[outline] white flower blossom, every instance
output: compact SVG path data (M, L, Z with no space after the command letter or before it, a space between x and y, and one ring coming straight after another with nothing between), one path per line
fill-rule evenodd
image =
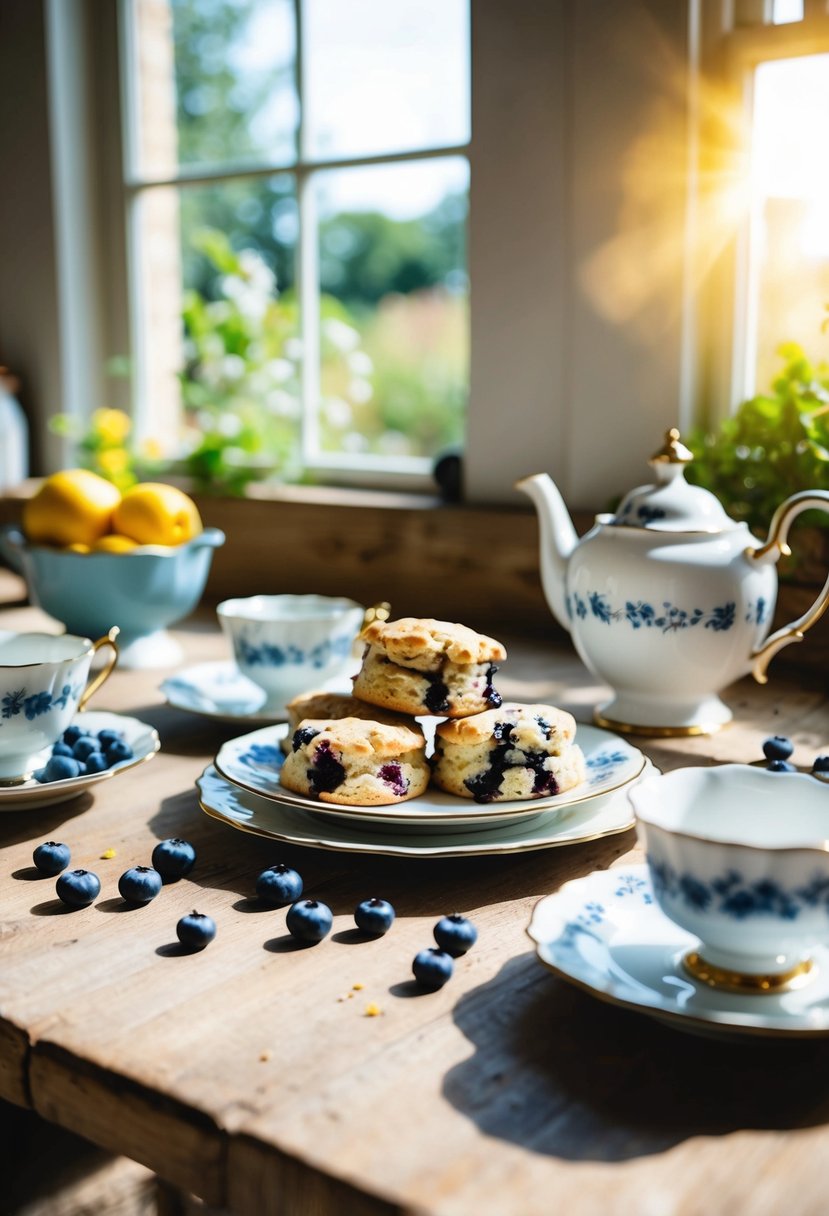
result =
M352 400L358 405L367 403L373 397L373 389L371 384L368 380L360 378L355 378L350 381L348 388L348 393Z
M360 338L359 332L351 326L335 318L329 318L323 322L321 327L323 335L335 349L345 354L355 350L359 346Z
M273 381L277 383L283 383L296 375L296 369L294 364L287 359L281 358L276 358L268 361L265 365L265 369L268 373Z
M321 412L329 425L336 429L344 429L353 423L353 412L349 402L337 397L332 397L324 400L321 406Z
M353 375L361 377L366 377L371 375L374 369L373 361L369 355L363 350L355 350L348 355L347 362L349 369Z

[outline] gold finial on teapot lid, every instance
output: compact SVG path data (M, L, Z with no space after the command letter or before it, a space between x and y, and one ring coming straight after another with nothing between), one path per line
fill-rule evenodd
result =
M682 464L690 462L694 459L693 454L681 441L679 431L675 426L665 432L665 441L663 447L650 457L649 463L659 463Z

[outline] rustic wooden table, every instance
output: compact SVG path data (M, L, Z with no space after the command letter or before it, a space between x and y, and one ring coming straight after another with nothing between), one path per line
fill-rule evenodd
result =
M538 963L525 931L534 903L567 880L638 858L633 831L570 847L509 856L430 860L354 855L284 846L225 827L200 811L193 781L235 727L168 708L157 689L164 672L116 672L98 699L100 707L131 713L158 728L163 748L154 760L62 805L0 815L0 1096L147 1166L172 1183L240 1216L439 1213L443 1216L545 1216L552 1211L646 1214L824 1212L829 1109L829 1043L725 1042L696 1038L593 999L553 977ZM642 744L660 767L757 757L766 734L790 734L803 764L829 744L825 672L812 684L778 677L764 690L746 682L728 692L739 723L711 739ZM600 691L571 653L512 641L500 684L509 697L569 705L584 721ZM314 949L297 949L285 931L285 910L264 910L252 897L257 872L281 858L293 864L336 915L332 935ZM156 840L173 835L188 837L199 851L196 869L144 909L123 910L116 879L129 865L147 863ZM411 958L430 941L438 916L458 909L474 919L480 938L442 991L422 995L411 982ZM94 906L68 914L56 901L51 879L32 880L31 849L49 837L71 844L74 863L96 870L104 886ZM389 935L367 942L353 932L352 908L370 894L390 898L399 915ZM172 946L177 918L196 906L218 922L218 938L201 954L183 955ZM179 633L190 661L224 656L224 644L207 616ZM56 628L22 602L0 611L2 628ZM0 591L13 600L21 585L5 576Z

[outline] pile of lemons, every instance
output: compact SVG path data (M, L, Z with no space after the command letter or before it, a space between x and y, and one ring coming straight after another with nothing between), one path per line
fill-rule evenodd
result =
M185 493L172 485L150 482L141 483L122 493L110 482L90 471L82 469L66 469L49 476L25 506L23 512L23 531L29 543L60 547L78 553L102 552L127 553L142 545L177 546L190 540L204 530L197 506Z

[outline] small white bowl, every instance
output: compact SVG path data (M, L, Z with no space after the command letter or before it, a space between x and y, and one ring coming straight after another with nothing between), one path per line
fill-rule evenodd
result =
M230 641L239 670L266 692L266 707L270 712L284 714L286 703L299 694L351 674L354 667L352 648L365 616L365 609L353 600L343 597L287 595L264 595L226 600L218 605L217 612L221 627Z
M687 768L647 779L629 791L657 902L668 917L700 939L700 948L685 957L686 968L705 983L741 991L773 992L803 981L811 968L810 949L829 940L829 790L811 776L773 772L744 765L730 764L708 768Z

